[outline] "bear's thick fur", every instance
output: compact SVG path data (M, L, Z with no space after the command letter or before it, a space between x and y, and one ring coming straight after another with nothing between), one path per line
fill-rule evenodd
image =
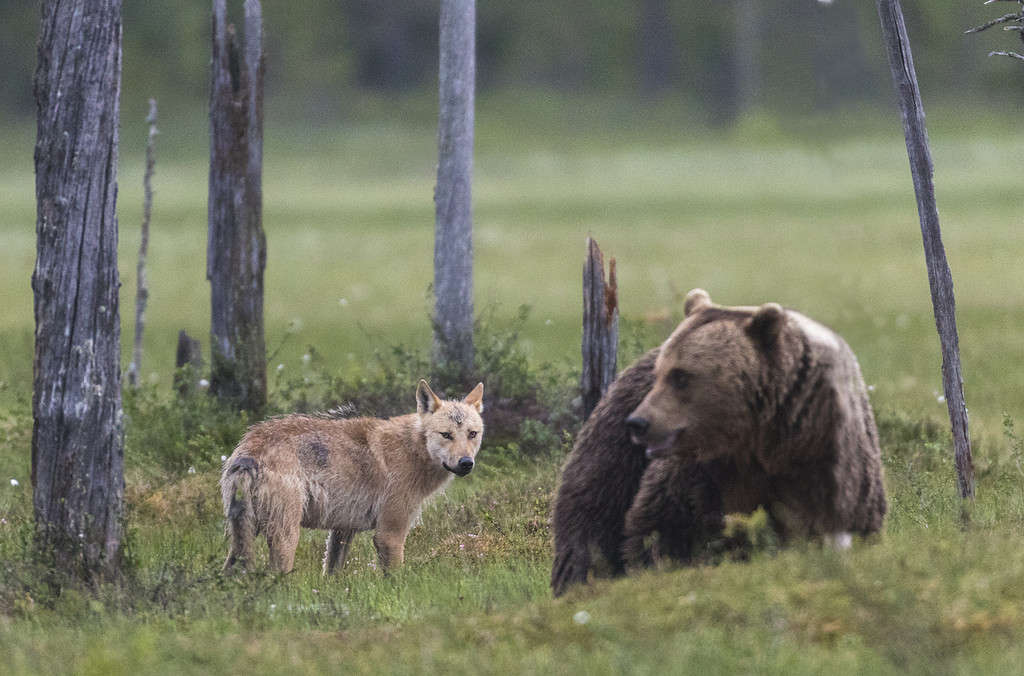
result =
M612 573L622 573L624 563L642 564L651 560L643 539L657 531L659 554L685 560L722 528L724 513L749 512L763 506L782 542L793 536L821 537L847 547L852 534L869 534L880 530L886 507L877 431L857 360L848 346L836 333L800 314L771 303L759 307L720 307L712 304L707 293L698 289L687 295L685 319L664 344L622 374L630 380L615 384L586 424L565 467L555 507L556 555L551 584L557 596L571 583L585 581L594 544L612 564ZM618 425L628 425L631 435L629 442L611 432ZM611 513L627 511L620 527ZM635 457L639 453L652 460L646 466ZM635 409L627 410L628 402L640 399ZM625 488L636 485L632 500ZM619 552L613 553L616 538L620 543Z
M626 571L622 554L622 538L625 515L633 501L648 463L643 446L632 442L624 420L641 402L653 383L653 371L658 349L648 352L620 374L604 395L578 434L573 449L563 468L554 506L552 523L555 545L551 582L555 596L560 595L572 584L584 582L594 565L594 554L602 555L611 574L621 574Z

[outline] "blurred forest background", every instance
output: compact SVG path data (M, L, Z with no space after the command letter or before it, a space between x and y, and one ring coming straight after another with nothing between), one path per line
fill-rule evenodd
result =
M848 0L726 0L707 4L674 0L564 0L560 2L526 0L513 3L481 2L478 7L478 90L482 96L495 91L534 89L566 94L679 100L701 121L724 126L754 108L784 114L832 109L853 104L888 104L892 91L881 46L874 3ZM265 3L268 123L278 117L326 124L360 115L360 93L405 94L436 91L438 3L432 0L405 0L393 3L374 0L297 0ZM155 96L164 110L205 101L208 88L209 2L191 0L173 3L126 2L124 6L123 117L144 116L146 97ZM962 36L963 30L1001 14L977 0L936 0L906 3L905 12L925 102L1021 99L1023 90L1005 85L1016 64L1007 59L985 59L988 50L1008 48L1011 38L998 29L978 36ZM33 115L32 82L39 7L23 0L0 0L0 111L18 119Z

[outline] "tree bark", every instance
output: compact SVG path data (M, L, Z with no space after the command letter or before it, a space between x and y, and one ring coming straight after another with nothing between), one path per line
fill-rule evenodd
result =
M142 344L145 325L145 312L148 300L148 288L146 272L146 262L148 253L149 227L151 218L153 193L152 188L152 178L155 168L155 138L157 134L157 105L155 99L149 99L149 113L146 120L149 124L146 151L146 165L143 182L144 190L143 219L142 217L140 245L137 264L137 286L134 343L132 360L129 365L128 380L131 387L137 387L143 352Z
M439 111L439 156L435 194L434 292L436 301L434 323L434 369L463 380L472 371L474 359L473 330L473 262L471 194L474 134L475 40L475 0L441 0L440 24Z
M207 277L211 284L211 393L230 405L255 412L261 412L266 402L266 362L263 319L263 275L266 258L266 244L262 224L262 151L264 58L261 7L258 0L245 0L244 44L241 54L236 43L234 26L227 23L225 0L213 0L213 50L210 116L211 142L209 183Z
M595 241L589 236L586 241L587 253L583 270L583 325L581 389L583 405L583 420L587 419L615 378L617 367L618 325L617 284L614 258L610 259L607 284L605 278L603 254Z
M121 74L121 0L43 0L35 86L37 109L37 141L35 146L37 259L33 275L35 338L33 397L32 475L37 544L57 570L89 580L114 578L120 565L121 522L124 487L117 248L118 228L116 211L119 102Z
M943 387L952 429L959 492L962 498L974 497L974 475L958 342L952 277L943 246L933 183L933 167L925 122L925 117L902 11L898 0L876 0L884 42L902 115L906 144L916 196L934 314L942 351Z

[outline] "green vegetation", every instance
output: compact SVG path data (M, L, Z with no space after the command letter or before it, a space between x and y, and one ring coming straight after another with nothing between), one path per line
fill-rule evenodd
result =
M197 397L180 404L171 397L173 345L180 327L208 342L208 288L204 279L206 174L202 121L170 118L161 127L149 275L151 292L142 390L126 397L129 561L123 585L56 594L30 559L31 505L29 467L34 221L30 128L0 134L4 156L22 159L0 168L0 670L9 673L373 672L546 672L981 673L1016 673L1024 656L1024 547L1024 459L1018 426L1024 418L1024 345L1016 334L1024 309L1024 248L1017 174L1024 134L992 123L965 125L966 114L940 111L930 119L944 234L956 285L967 392L979 476L978 498L965 522L955 488L935 337L913 197L897 120L867 115L843 121L749 119L732 133L679 128L673 109L568 108L553 100L482 100L476 169L476 287L488 413L511 413L487 434L477 470L431 503L407 544L407 567L387 578L375 569L369 537L360 536L340 577L320 578L323 533L304 532L293 575L220 577L225 548L216 482L219 464L248 422ZM891 503L886 534L842 555L813 546L756 552L750 562L648 573L550 598L548 513L559 466L574 428L571 390L578 358L580 264L588 232L618 261L624 361L663 338L680 316L682 294L699 285L725 304L776 300L805 311L843 333L859 356L879 419ZM434 129L405 119L415 100L348 129L270 133L266 146L267 318L272 406L281 411L316 408L354 399L367 412L409 409L429 345ZM129 123L122 132L121 215L124 337L130 339L143 136Z

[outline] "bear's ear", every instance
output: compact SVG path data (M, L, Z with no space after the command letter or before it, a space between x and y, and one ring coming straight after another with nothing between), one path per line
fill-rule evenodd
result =
M442 405L441 401L431 389L426 381L421 379L419 382L416 393L417 407L417 412L421 415L432 413Z
M689 316L697 311L711 306L712 304L709 294L704 289L696 288L687 293L684 305L684 310L685 316Z
M747 324L746 331L757 343L766 348L771 347L775 342L785 322L785 311L778 303L770 302L763 305L756 311Z

